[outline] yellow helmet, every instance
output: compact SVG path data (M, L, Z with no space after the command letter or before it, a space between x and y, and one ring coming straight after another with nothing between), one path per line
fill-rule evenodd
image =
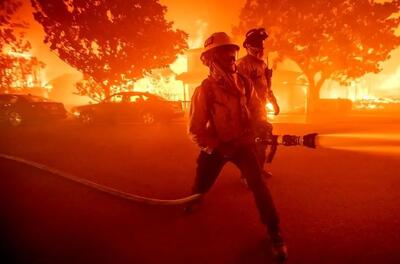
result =
M202 52L202 56L209 51L218 47L225 46L231 46L235 47L238 51L240 48L237 44L236 45L233 41L225 32L215 32L217 33L213 33L209 38L207 38L204 44L204 51Z

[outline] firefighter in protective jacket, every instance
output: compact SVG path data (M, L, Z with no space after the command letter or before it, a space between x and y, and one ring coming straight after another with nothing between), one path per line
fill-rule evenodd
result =
M268 36L264 28L256 28L247 32L243 45L247 52L247 55L238 60L237 66L238 68L238 72L248 78L254 88L256 95L261 102L259 112L261 112L263 116L267 116L266 106L268 101L273 106L275 115L279 114L280 109L271 87L272 69L270 69L263 59L264 51L263 43ZM266 156L266 146L259 146L257 152L260 165L263 168L266 161L271 162L276 149L270 149L270 154L268 158ZM264 133L272 133L272 126L269 122L264 122L259 124L259 126L255 129L262 135ZM268 178L272 175L263 169L264 176Z
M273 246L273 253L280 259L286 259L287 251L280 230L279 219L269 190L263 179L256 152L256 142L244 140L253 130L253 126L266 118L260 112L260 102L247 78L236 72L236 58L239 48L225 32L218 32L213 34L205 41L204 48L201 58L204 64L209 67L210 74L195 91L192 98L190 111L189 134L192 139L201 149L197 162L196 175L192 193L206 194L212 186L226 163L231 162L235 164L247 180L249 188L252 192L260 215L261 221L265 224ZM195 204L194 203L187 206L186 211L190 212Z

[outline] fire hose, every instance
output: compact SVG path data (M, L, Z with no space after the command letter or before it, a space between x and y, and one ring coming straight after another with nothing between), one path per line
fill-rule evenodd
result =
M47 166L43 164L21 158L19 157L3 154L0 153L0 158L13 161L22 164L24 164L49 173L88 187L123 199L135 202L142 203L150 205L176 205L185 204L200 198L202 194L196 194L186 197L179 199L174 199L168 200L145 197L125 192L100 184L91 181L83 178L78 177L51 167Z
M146 197L126 192L110 187L79 177L73 175L40 163L14 156L0 153L0 158L12 161L29 166L54 175L68 180L108 194L117 197L127 200L144 204L153 205L183 205L198 199L202 197L202 194L195 194L179 199L159 199ZM291 135L276 136L266 139L255 138L255 143L270 145L274 144L278 145L291 146L302 145L306 147L315 148L315 139L317 135L316 133L303 136L303 137Z

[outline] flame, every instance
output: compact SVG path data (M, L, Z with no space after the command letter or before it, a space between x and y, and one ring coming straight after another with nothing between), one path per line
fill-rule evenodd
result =
M208 24L207 22L200 19L199 19L197 20L196 21L196 29L197 27L196 33L194 38L189 39L188 43L190 49L193 49L202 47L205 39L205 34L208 28Z
M182 81L176 80L174 72L166 75L156 73L150 76L147 76L136 81L133 85L135 91L146 92L159 95L163 97L168 100L176 101L181 100L186 100L185 95L185 90L186 88Z
M390 104L400 104L400 66L398 66L394 72L390 74L386 74L382 73L379 75L368 74L363 77L351 82L349 86L342 86L335 82L331 81L327 81L325 86L321 90L321 98L342 99L350 99L353 103L353 108L359 110L383 110Z
M43 95L47 96L52 87L46 79L45 72L40 68L42 66L34 67L31 72L27 74L22 72L19 66L18 62L16 62L13 67L8 70L14 76L14 80L11 84L11 88L15 90L31 89L35 88L39 88L43 89ZM29 52L18 52L6 47L2 52L13 58L19 58L24 59L28 61L32 60L34 56Z
M4 49L4 51L3 52L8 55L12 57L19 58L23 58L28 60L32 58L32 54L28 52L18 52L8 49Z

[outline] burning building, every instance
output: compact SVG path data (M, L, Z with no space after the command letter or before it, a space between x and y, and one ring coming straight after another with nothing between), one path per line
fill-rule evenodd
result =
M51 87L45 79L43 68L44 69L45 65L29 53L20 53L11 51L7 51L2 54L4 64L0 71L1 72L0 79L0 88L2 92L7 93L15 92L18 93L28 93L47 97Z

